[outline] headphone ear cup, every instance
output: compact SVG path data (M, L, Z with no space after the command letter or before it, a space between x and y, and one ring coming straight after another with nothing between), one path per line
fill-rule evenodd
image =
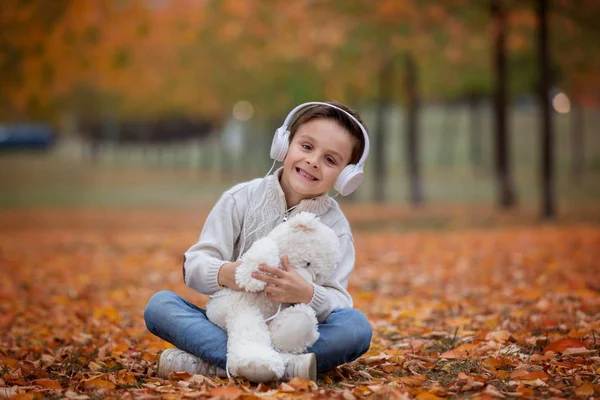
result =
M348 195L358 188L364 177L363 167L359 165L350 164L345 167L339 175L334 185L334 189L344 196Z
M284 127L281 127L277 129L273 139L270 151L270 157L275 160L281 162L285 159L289 144L289 136L290 132Z

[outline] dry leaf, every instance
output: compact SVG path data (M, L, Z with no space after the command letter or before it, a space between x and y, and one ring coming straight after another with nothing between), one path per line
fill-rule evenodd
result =
M580 397L588 397L594 395L594 387L592 383L588 381L586 381L580 386L576 388L575 389L575 394Z
M549 352L547 351L552 351L556 353L561 353L570 348L585 348L585 344L581 341L577 339L569 338L564 338L552 343L544 348L544 353Z

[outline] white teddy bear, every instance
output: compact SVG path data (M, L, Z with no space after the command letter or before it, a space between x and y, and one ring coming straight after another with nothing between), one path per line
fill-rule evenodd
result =
M252 272L257 271L260 264L279 266L282 254L287 253L290 264L308 281L317 284L323 284L341 258L339 241L333 230L325 225L313 213L301 212L275 228L265 237L256 241L242 257L242 263L236 270L236 282L245 292L223 289L212 296L207 305L207 313L208 319L228 332L227 365L228 372L234 376L242 376L254 382L270 381L282 378L285 368L285 360L292 354L299 354L315 343L319 336L317 328L318 323L313 309L305 304L288 305L272 302L263 290L266 283L251 277Z

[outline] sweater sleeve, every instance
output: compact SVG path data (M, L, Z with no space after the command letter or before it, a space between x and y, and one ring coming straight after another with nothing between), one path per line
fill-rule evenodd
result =
M220 289L218 282L218 274L221 267L226 262L233 261L234 245L240 233L241 226L235 200L231 193L225 192L208 215L198 241L184 254L184 280L187 286L204 294L210 295Z
M319 323L325 321L333 310L341 308L349 308L353 307L353 302L351 297L347 290L349 276L354 267L355 259L355 251L352 236L348 234L344 234L340 239L341 250L343 255L334 272L326 282L321 285L313 284L314 290L313 297L309 304L315 311Z

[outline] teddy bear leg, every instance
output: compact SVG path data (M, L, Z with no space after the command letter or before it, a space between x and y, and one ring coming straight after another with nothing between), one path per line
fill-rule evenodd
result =
M319 333L317 329L318 322L314 310L309 306L305 304L298 304L283 310L270 322L269 326L273 347L281 352L298 354L304 352L309 347L316 342L319 337Z
M227 366L229 372L234 376L242 376L253 382L265 382L280 379L283 375L285 366L280 355L273 349L269 332L263 317L257 307L245 307L237 310L235 314L230 314L227 319L228 343Z

